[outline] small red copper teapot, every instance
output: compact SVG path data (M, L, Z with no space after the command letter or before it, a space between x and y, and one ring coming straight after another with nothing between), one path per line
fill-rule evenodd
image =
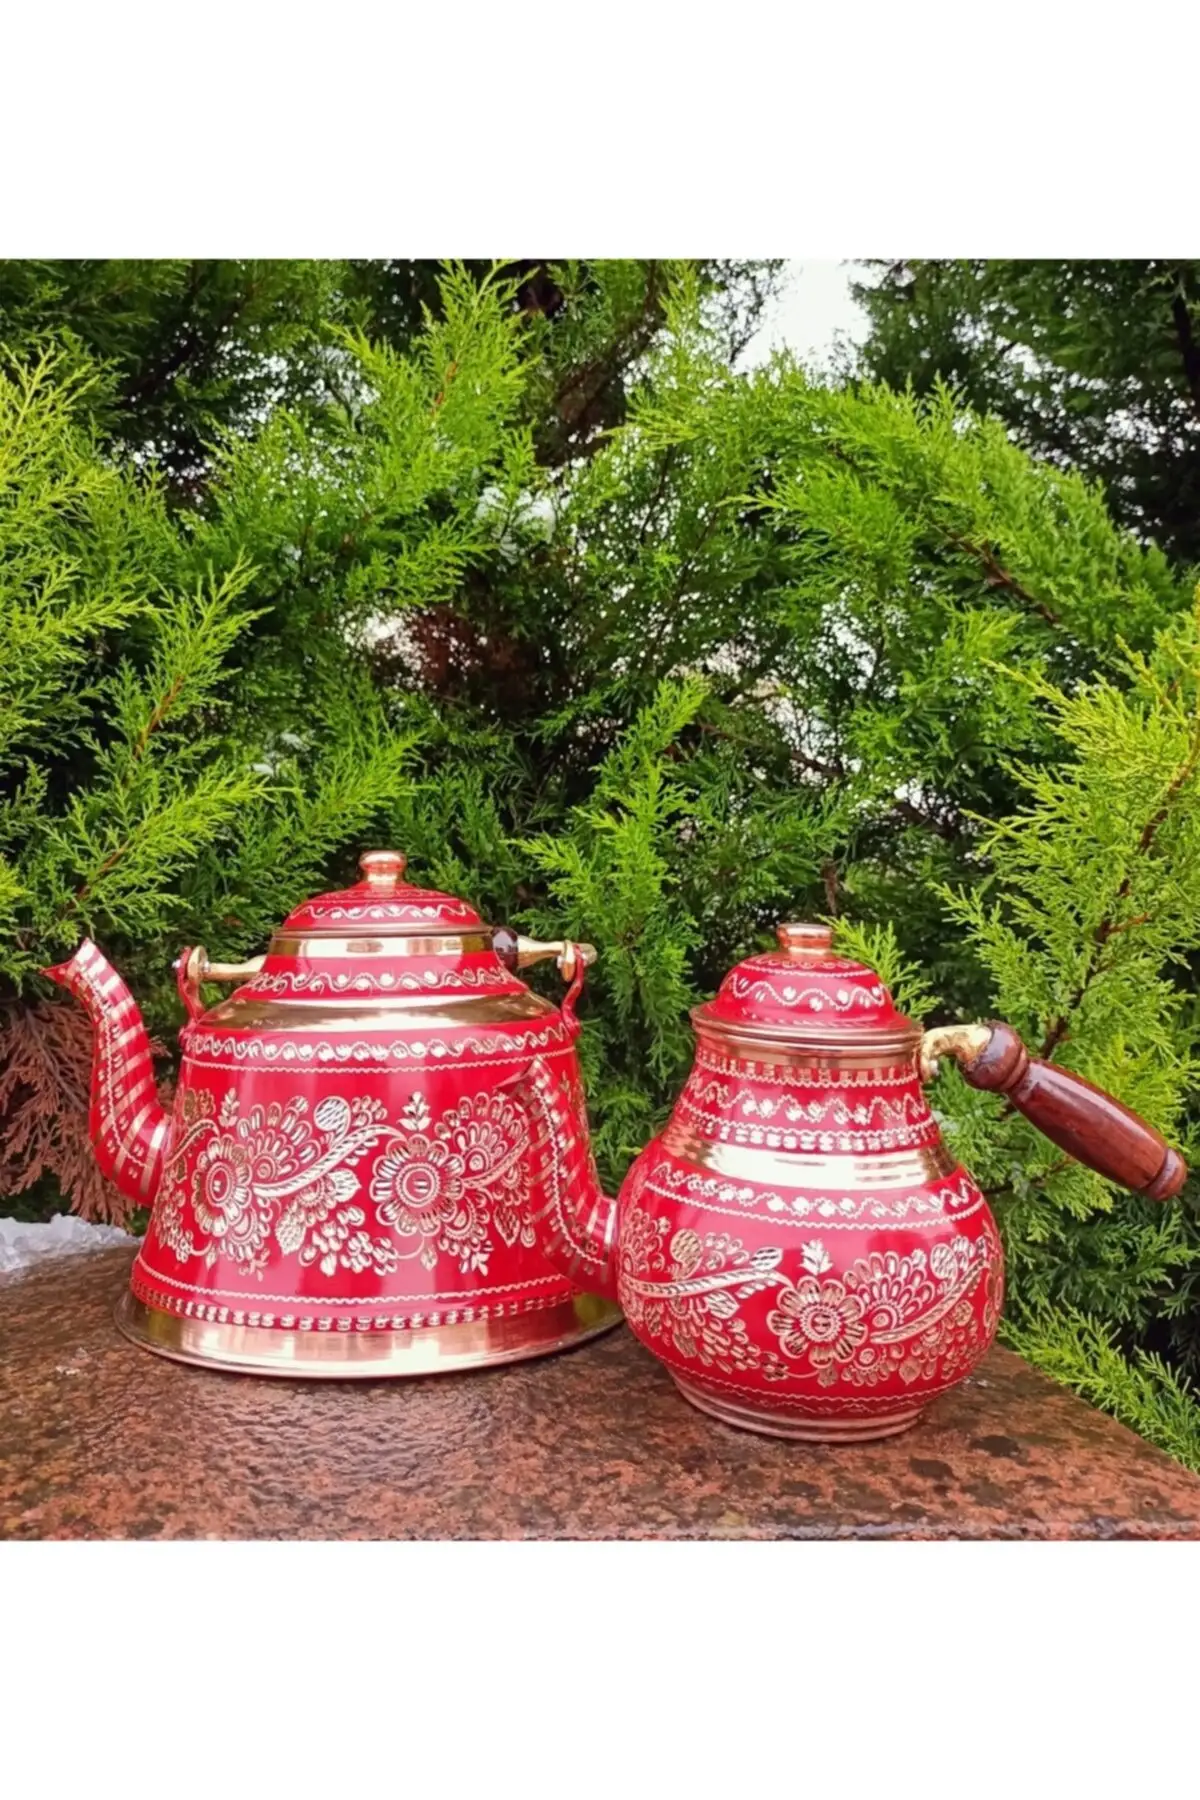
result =
M823 925L787 924L778 929L779 950L750 957L727 975L714 1000L692 1012L698 1042L694 1066L666 1129L638 1156L615 1202L601 1193L575 1094L544 1059L534 1058L511 1088L531 1113L540 1168L530 1191L545 1197L535 1226L547 1255L580 1285L618 1299L635 1334L666 1364L685 1398L728 1424L784 1437L828 1441L880 1438L910 1428L930 1401L968 1375L994 1340L1003 1294L1002 1244L981 1190L945 1147L921 1086L951 1054L972 1086L999 1091L1057 1145L1106 1177L1156 1200L1174 1196L1187 1176L1184 1162L1151 1127L1080 1077L1029 1057L1012 1028L998 1023L923 1030L898 1012L875 972L832 953L832 933Z
M560 1093L577 1092L575 1001L591 947L534 941L488 925L461 899L406 883L403 856L381 850L362 856L360 883L301 904L277 930L266 954L239 965L213 965L202 949L184 950L175 968L189 1019L173 1113L158 1104L146 1033L133 996L93 943L47 974L82 1000L96 1029L90 1126L100 1167L133 1203L153 1208L117 1322L137 1342L169 1357L221 1368L291 1376L368 1376L421 1374L507 1361L560 1349L619 1322L617 1307L578 1288L542 1258L526 1215L533 1206L527 1116L500 1084L537 1055ZM552 954L572 984L560 1010L528 989L515 970ZM206 982L238 984L229 997L206 1011L200 988Z

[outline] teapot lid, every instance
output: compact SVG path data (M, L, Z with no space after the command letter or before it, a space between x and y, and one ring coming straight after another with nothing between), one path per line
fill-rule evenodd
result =
M813 923L785 923L777 927L778 950L751 955L727 974L712 1001L693 1010L693 1021L724 1036L769 1040L795 1048L834 1054L842 1047L901 1047L920 1036L920 1028L896 1009L889 989L871 968L833 953L831 927Z
M194 1019L195 984L206 979L240 982L232 995L203 1016L207 1023L244 1031L430 1031L436 1027L498 1025L554 1014L554 1006L533 993L497 952L498 929L484 923L474 909L454 896L404 882L405 857L393 851L371 851L359 858L363 879L351 887L314 897L297 907L274 933L265 954L240 965L212 965L200 950L200 964L192 974L190 957L182 979L192 983L184 998Z
M345 937L378 935L382 931L399 934L443 930L453 933L483 926L479 914L465 902L442 892L412 885L404 882L405 856L389 849L366 852L358 861L364 878L352 887L327 893L303 902L289 914L279 931L283 934L329 932Z

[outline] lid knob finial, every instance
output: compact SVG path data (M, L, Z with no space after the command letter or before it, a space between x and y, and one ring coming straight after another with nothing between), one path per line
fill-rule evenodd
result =
M777 928L777 940L782 950L793 956L821 956L827 954L832 947L833 935L832 928L826 925L800 922L780 924Z
M407 859L403 854L389 850L376 850L364 853L359 859L359 867L365 879L373 889L390 892L402 881Z

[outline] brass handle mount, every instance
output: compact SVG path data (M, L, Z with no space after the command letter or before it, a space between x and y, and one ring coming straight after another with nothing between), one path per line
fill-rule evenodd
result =
M200 993L201 983L205 981L236 983L249 980L261 970L267 960L264 954L241 963L212 963L203 946L184 948L174 965L178 991L190 1020L195 1020L205 1009Z
M593 945L565 940L542 941L519 935L507 927L498 927L493 935L493 949L506 967L515 972L552 957L556 960L560 973L566 982L574 979L579 961L587 968L597 960L597 950Z
M248 980L261 971L266 961L265 955L260 955L240 963L229 963L211 962L203 946L195 946L187 955L184 973L186 979L195 984L204 981L234 983Z
M922 1038L918 1054L920 1076L923 1082L931 1082L938 1074L941 1057L949 1055L965 1068L985 1049L991 1037L991 1028L986 1023L943 1026L926 1031Z

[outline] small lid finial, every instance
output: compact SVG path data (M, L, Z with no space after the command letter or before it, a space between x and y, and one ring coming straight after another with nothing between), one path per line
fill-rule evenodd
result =
M364 853L359 859L359 867L364 877L372 888L385 892L393 891L402 880L406 864L406 857L400 853L389 850L377 850Z
M777 940L782 950L793 956L823 956L831 950L833 938L832 928L826 925L800 922L780 924L777 928Z

